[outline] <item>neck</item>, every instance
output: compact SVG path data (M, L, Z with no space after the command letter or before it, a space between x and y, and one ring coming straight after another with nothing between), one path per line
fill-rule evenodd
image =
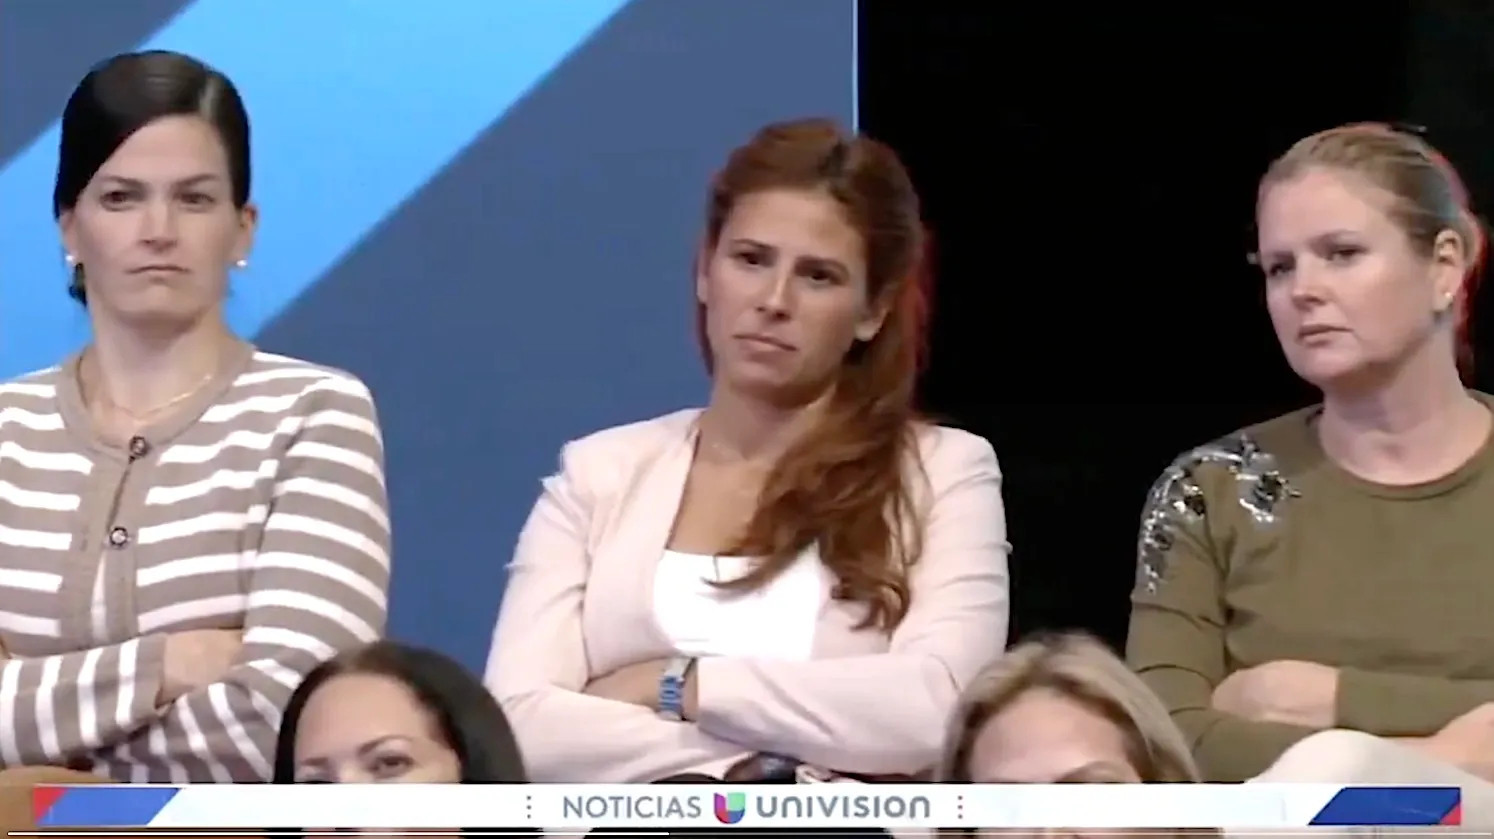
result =
M1482 405L1470 396L1461 382L1449 341L1428 340L1419 352L1372 385L1326 393L1319 431L1325 450L1336 460L1354 470L1371 472L1440 461L1447 452L1467 444L1469 429L1484 421Z
M710 402L700 418L700 435L703 446L716 456L732 460L773 461L793 444L818 418L829 398L828 391L816 400L799 406L785 407L748 396L718 383L713 387Z
M94 341L83 359L81 374L95 392L103 389L109 401L126 410L148 411L198 386L217 369L235 339L220 317L206 317L186 329L150 331L119 324L96 314L93 319Z

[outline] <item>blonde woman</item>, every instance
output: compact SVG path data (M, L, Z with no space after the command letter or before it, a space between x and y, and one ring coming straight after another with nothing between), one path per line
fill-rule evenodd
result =
M1112 783L1199 782L1200 776L1187 744L1162 703L1120 659L1101 643L1082 634L1063 634L1023 642L980 673L966 691L951 724L936 779L945 783ZM1022 836L1027 830L943 830L942 835ZM1032 835L1114 835L1114 830L1032 830ZM1179 831L1179 835L1198 835L1202 831Z

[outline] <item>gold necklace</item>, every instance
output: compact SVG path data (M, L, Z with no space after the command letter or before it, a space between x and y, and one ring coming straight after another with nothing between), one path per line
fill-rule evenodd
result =
M107 405L125 415L138 424L144 424L168 410L195 395L213 379L216 371L211 371L190 388L165 402L146 410L137 412L120 404L112 398L104 387L100 387L98 394Z
M123 414L134 422L137 426L145 424L164 412L197 394L216 376L217 370L212 369L188 389L160 404L142 411L133 410L117 402L109 393L104 384L102 375L97 376L97 387L92 395L102 402L109 408ZM80 390L82 390L81 363L79 369ZM86 403L88 394L84 393Z

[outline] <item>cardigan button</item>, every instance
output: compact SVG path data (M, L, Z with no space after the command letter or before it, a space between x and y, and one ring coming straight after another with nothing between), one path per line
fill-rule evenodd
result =
M130 541L130 535L128 529L117 526L112 528L108 536L108 539L111 546L117 549L122 548L128 545Z

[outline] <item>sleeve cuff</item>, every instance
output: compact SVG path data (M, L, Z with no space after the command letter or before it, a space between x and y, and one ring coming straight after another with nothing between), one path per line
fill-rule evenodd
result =
M737 741L744 727L740 723L742 710L740 698L742 694L740 687L743 677L742 664L729 658L715 657L704 657L697 661L695 667L696 718L695 723L704 731L722 739Z
M1454 681L1407 674L1369 671L1352 668L1340 668L1334 714L1339 727L1387 737L1416 737L1436 734L1446 723L1485 701Z
M167 636L163 634L151 634L139 638L135 646L133 668L134 705L139 717L144 717L153 709L162 709L159 699L163 686Z
M1314 733L1315 729L1277 723L1258 722L1221 714L1208 727L1196 743L1195 752L1206 783L1234 783L1248 781L1266 771L1292 746Z

